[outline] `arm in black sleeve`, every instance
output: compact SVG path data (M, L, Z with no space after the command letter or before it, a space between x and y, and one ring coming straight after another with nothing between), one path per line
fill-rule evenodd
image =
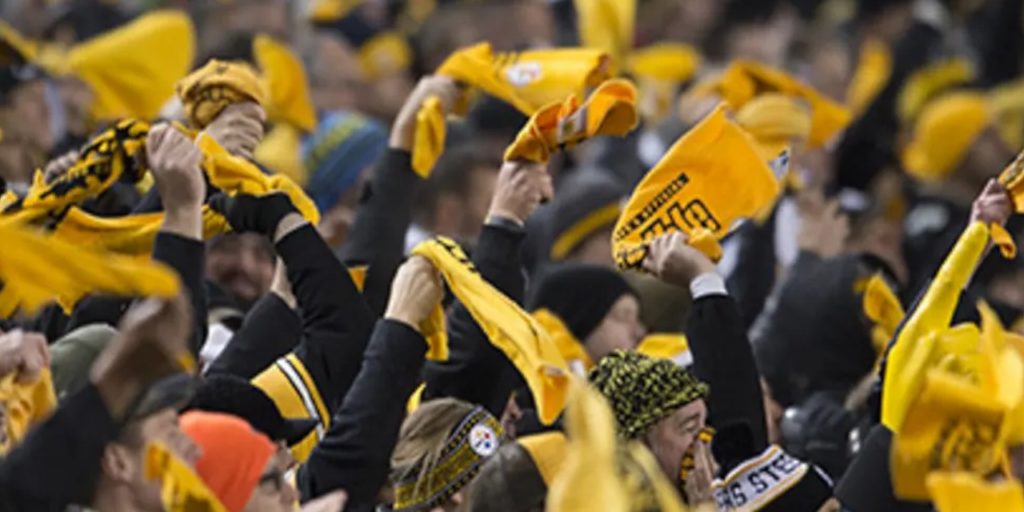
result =
M371 181L367 186L354 222L341 253L342 261L349 267L368 266L363 294L372 311L381 316L386 308L392 278L403 260L405 235L412 220L412 204L423 180L412 170L411 153L390 148L382 158Z
M775 282L776 270L775 249L774 238L777 207L771 217L762 225L749 221L736 235L740 244L737 266L727 280L728 288L735 298L744 328L749 329L762 311Z
M325 405L332 410L346 393L358 373L362 359L377 317L367 305L345 268L311 225L303 225L276 243L276 250L286 265L288 277L301 310L304 338L294 352L304 364L316 383Z
M419 383L420 372L426 353L426 342L419 333L405 324L389 320L381 320L377 324L362 362L362 367L350 391L335 414L330 429L313 451L305 464L300 468L298 482L302 500L306 501L339 489L347 491L350 508L374 504L378 494L387 481L391 457L406 410L406 402Z
M250 380L280 357L285 356L297 346L302 336L301 321L298 314L277 294L269 293L260 299L248 312L241 327L236 331L222 353L210 365L205 374L231 374Z
M0 510L25 511L63 511L70 504L83 498L96 480L102 454L107 444L117 437L120 427L110 415L95 386L90 384L73 395L60 406L51 417L38 426L0 462Z
M428 362L424 373L427 386L423 398L453 397L483 406L494 415L500 417L512 391L521 385L521 376L505 355L491 343L463 305L457 303L449 319L449 360L442 363ZM511 299L521 303L525 292L525 278L520 265L524 230L504 223L499 225L491 223L483 228L473 260L482 277Z
M923 22L915 22L894 48L892 72L885 86L868 106L863 115L848 127L837 149L836 164L838 186L864 190L881 169L896 161L894 144L898 139L900 126L896 106L899 95L911 74L926 64L931 53L941 44L942 34L933 27Z
M709 423L721 432L734 429L749 432L749 437L742 433L742 440L736 441L735 452L720 460L726 473L731 469L730 462L740 462L763 451L768 445L767 429L758 370L734 300L725 293L696 294L687 324L687 336L694 360L694 368L696 376L709 384L712 396L709 402ZM716 446L716 458L721 455Z

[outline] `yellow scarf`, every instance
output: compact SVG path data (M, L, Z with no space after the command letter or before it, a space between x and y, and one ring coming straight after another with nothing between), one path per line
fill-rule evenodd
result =
M178 82L176 89L188 118L193 127L200 129L204 128L218 116L223 109L232 104L248 101L252 101L264 105L266 93L265 86L251 66L242 62L229 62L212 59L203 66Z
M549 310L541 309L531 313L532 317L540 324L549 335L571 372L576 375L585 378L588 372L594 367L594 363L585 349L581 341L575 338L561 319Z
M639 269L647 253L646 242L664 233L677 230L690 234L690 243L716 261L722 253L717 240L726 235L735 221L755 214L773 201L779 192L780 187L772 171L761 157L749 135L727 118L724 107L720 106L695 127L678 140L639 184L628 201L614 229L612 243L615 259L620 268Z
M0 293L0 317L8 317L17 310L30 314L56 299L68 313L76 302L86 294L98 292L122 296L144 296L171 297L177 294L180 286L177 276L172 270L157 262L132 259L103 252L87 245L72 244L64 241L39 235L9 221L2 221L0 225L0 238L4 239L5 249L0 256L0 278L4 285Z
M145 477L149 480L161 480L161 500L166 511L171 512L189 512L199 510L207 512L229 512L216 496L187 464L176 456L158 440L147 444L145 459Z
M0 441L0 455L4 455L23 440L32 427L47 418L56 407L57 401L53 386L51 371L45 367L36 381L28 384L17 383L17 374L12 374L0 379L0 407L4 408L3 422L0 427L3 431Z
M491 342L504 353L525 379L537 404L539 418L545 424L552 424L564 407L568 389L569 372L565 362L548 333L533 318L482 278L458 245L450 240L440 237L422 243L412 250L412 255L424 256L438 269L454 296L464 305ZM438 306L421 330L430 348L428 356L434 359L447 357L447 343L443 309Z
M552 152L562 147L571 147L589 138L604 135L624 136L636 127L638 120L635 106L636 90L631 82L621 79L604 81L581 106L576 95L571 95L561 103L553 103L535 113L517 136L516 140L507 148L504 157L505 161L524 160L546 164Z

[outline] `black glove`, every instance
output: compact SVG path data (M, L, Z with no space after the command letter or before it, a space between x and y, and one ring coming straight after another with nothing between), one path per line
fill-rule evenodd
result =
M287 214L298 212L285 193L273 193L261 196L257 196L242 194L231 196L224 194L218 194L211 197L209 201L210 207L225 217L234 231L239 233L250 232L265 234L269 239L273 237L279 223Z

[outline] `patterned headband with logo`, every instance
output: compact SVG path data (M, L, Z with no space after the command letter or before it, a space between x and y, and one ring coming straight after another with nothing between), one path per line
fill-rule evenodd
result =
M402 472L402 478L395 483L395 496L394 511L420 511L429 510L444 503L474 478L485 459L494 454L499 447L503 436L503 430L498 420L482 407L476 406L452 431L436 464L426 470L419 465Z

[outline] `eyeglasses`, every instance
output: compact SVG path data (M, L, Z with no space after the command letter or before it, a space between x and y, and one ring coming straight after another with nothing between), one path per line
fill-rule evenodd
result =
M285 473L278 470L272 470L261 475L258 481L258 487L267 492L274 493L280 493L283 489L285 485Z

